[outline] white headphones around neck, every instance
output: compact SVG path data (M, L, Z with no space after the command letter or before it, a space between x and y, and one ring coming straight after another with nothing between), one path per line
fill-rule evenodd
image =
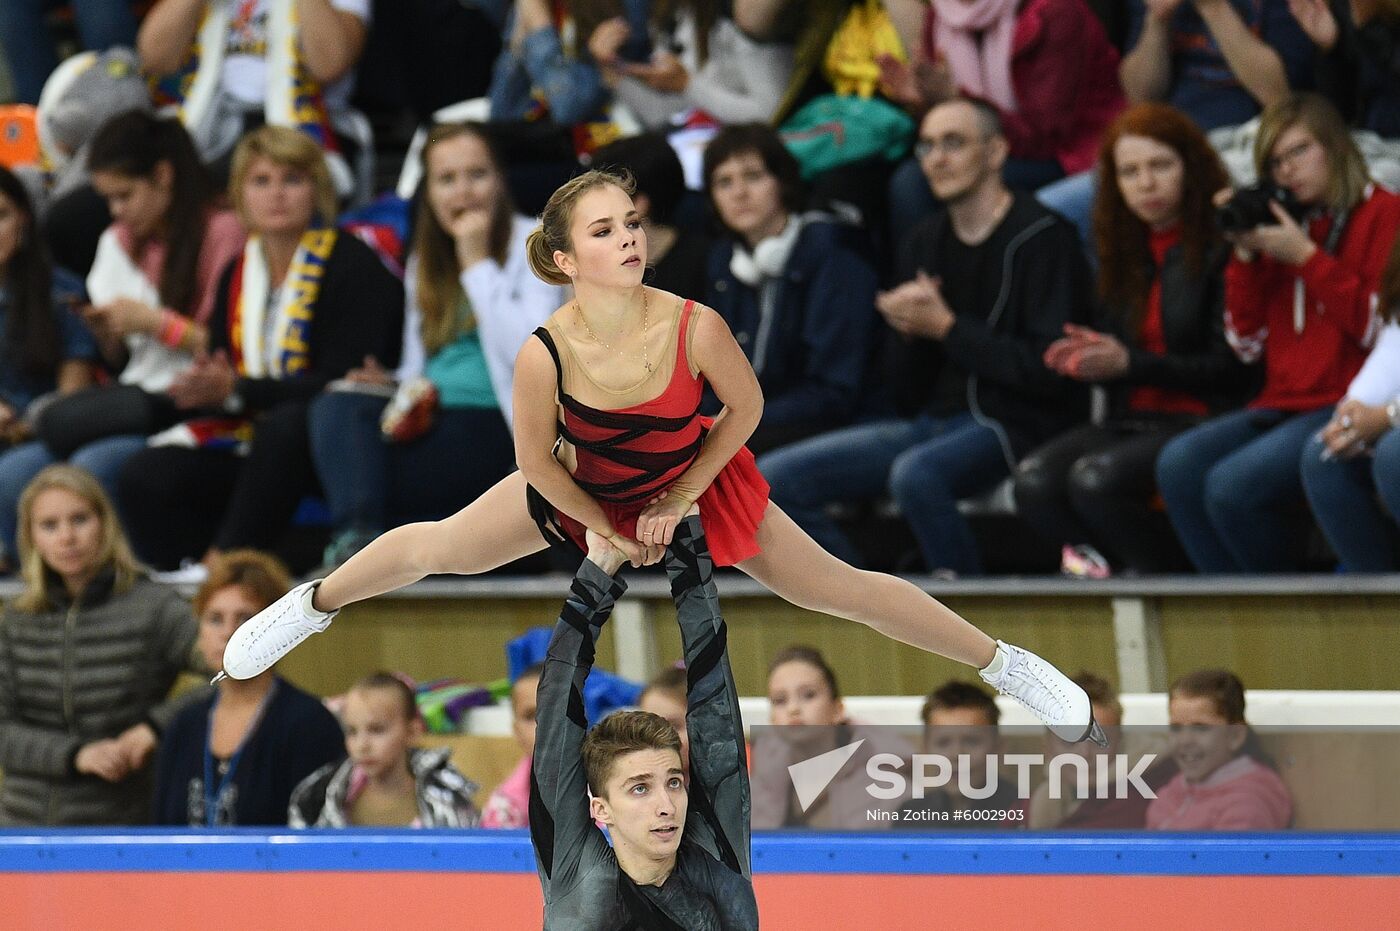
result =
M757 243L751 253L741 244L736 244L731 257L730 272L742 283L750 287L758 287L764 279L778 277L785 268L805 221L798 214L790 215L788 222L779 234L764 239Z

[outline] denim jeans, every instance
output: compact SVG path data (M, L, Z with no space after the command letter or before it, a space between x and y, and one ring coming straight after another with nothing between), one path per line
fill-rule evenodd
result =
M383 398L350 392L326 392L311 405L310 428L312 456L337 532L349 529L378 532L408 521L444 518L467 505L514 469L513 443L501 412L496 409L439 409L433 427L421 437L408 443L387 443L382 437L378 421L386 402Z
M16 544L19 500L25 487L45 467L59 461L42 442L29 442L0 453L0 541L15 562L18 554ZM78 449L69 460L70 464L87 470L97 479L114 503L117 499L116 486L121 467L130 456L146 446L146 437L137 435L107 437Z
M1157 482L1174 528L1197 570L1212 573L1286 571L1297 569L1300 531L1294 510L1303 503L1303 489L1297 461L1308 441L1330 418L1330 407L1300 414L1269 410L1243 410L1215 418L1176 437L1163 450L1157 461Z
M46 9L59 5L45 0L3 0L0 4L0 38L15 83L18 102L37 104L42 87L58 63L55 46L46 24ZM72 5L81 41L85 49L101 51L114 46L135 47L138 25L132 13L130 0L73 0Z
M860 561L854 547L826 513L828 503L874 500L887 493L894 497L917 539L927 568L974 574L980 571L980 561L970 527L957 509L957 501L989 490L1010 473L997 434L967 413L945 418L923 416L910 420L883 420L847 427L782 448L760 458L758 466L770 483L772 500L829 552L853 564Z
M1374 456L1359 456L1346 460L1321 458L1325 445L1315 437L1309 441L1301 457L1302 481L1313 513L1345 572L1389 572L1400 570L1400 529L1396 526L1400 511L1400 430L1392 429L1381 436L1374 446Z

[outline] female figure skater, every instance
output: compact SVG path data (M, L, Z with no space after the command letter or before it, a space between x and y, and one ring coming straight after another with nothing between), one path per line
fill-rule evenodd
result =
M734 565L795 605L865 623L889 637L976 667L988 684L1023 703L1064 740L1100 739L1087 695L1051 664L1027 651L992 639L912 584L897 577L855 569L825 552L767 498L767 486L743 444L758 423L764 402L753 371L725 324L713 311L642 284L647 254L645 233L629 194L629 179L593 170L566 183L553 194L528 245L532 269L547 282L573 285L576 298L558 309L524 346L517 359L514 392L517 471L461 511L440 522L408 524L385 533L324 579L303 584L238 630L224 654L225 673L236 678L254 677L311 634L324 630L341 606L402 587L433 573L477 574L537 551L550 539L569 538L583 549L585 529L607 538L636 566L658 561L682 517L697 502L716 565ZM725 407L713 421L697 414L706 381Z

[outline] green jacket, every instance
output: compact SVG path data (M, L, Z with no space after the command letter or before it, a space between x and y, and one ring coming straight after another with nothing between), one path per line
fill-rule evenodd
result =
M179 672L194 667L193 652L198 627L187 601L171 589L142 577L126 593L114 593L112 571L97 576L75 603L60 583L48 589L53 610L28 614L8 606L0 616L0 771L0 825L74 825L149 824L153 780L149 764L116 784L75 772L72 764L79 748L90 741L116 736L144 720L161 732L181 703L165 700Z

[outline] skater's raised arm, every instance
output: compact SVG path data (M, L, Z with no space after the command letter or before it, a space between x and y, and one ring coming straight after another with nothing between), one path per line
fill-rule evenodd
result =
M583 688L594 661L596 640L618 597L625 591L625 584L608 573L620 567L622 559L603 556L603 567L588 558L582 562L554 631L537 689L537 728L532 766L529 823L546 902L554 895L573 886L576 879L606 855L608 845L590 817L588 787L581 750L588 723L584 715Z
M712 575L713 565L698 514L681 521L665 559L682 636L687 675L687 727L690 738L690 806L686 834L707 847L728 867L750 878L750 796L743 727L727 649L727 632Z

